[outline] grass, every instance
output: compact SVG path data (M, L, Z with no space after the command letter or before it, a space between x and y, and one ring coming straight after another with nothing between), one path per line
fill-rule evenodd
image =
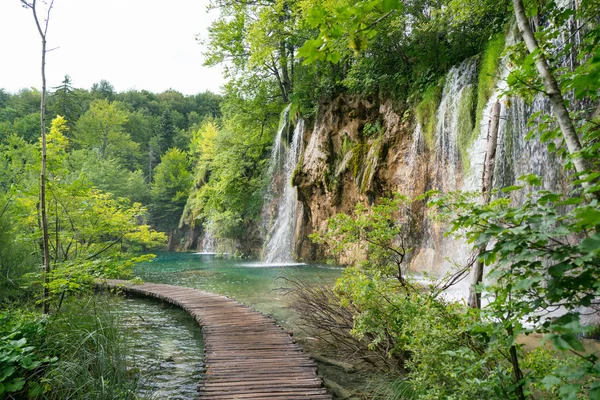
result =
M372 379L367 389L370 392L374 394L375 398L382 400L409 400L418 398L417 394L406 377L395 377L383 376Z
M46 351L60 358L46 374L46 384L49 389L45 397L49 399L135 399L139 374L136 369L129 369L127 364L128 346L119 330L115 314L111 312L113 305L109 296L96 296L92 296L73 300L69 302L61 313L50 320L47 327Z

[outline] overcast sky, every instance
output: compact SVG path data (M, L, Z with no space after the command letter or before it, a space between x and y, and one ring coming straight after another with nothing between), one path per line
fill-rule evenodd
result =
M92 84L103 79L108 80L118 92L130 89L144 89L158 93L171 88L186 94L193 94L207 90L219 92L223 81L220 68L208 68L203 66L202 46L195 40L196 34L206 39L208 26L215 13L206 14L207 0L55 0L48 32L48 48L59 47L47 55L47 76L49 88L58 86L66 73L70 75L74 86L89 89ZM24 87L41 87L40 66L41 42L30 10L24 9L18 0L0 0L0 87L14 93Z

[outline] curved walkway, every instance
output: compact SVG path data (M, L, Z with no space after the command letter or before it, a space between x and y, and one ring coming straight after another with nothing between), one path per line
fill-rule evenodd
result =
M108 280L107 285L112 288L121 288L126 292L134 293L157 298L179 306L192 315L202 328L205 348L204 362L206 371L198 390L200 399L323 399L332 400L323 387L321 378L316 373L317 368L315 362L303 352L287 333L266 316L224 296L189 288L170 285L148 283L135 285L126 281Z

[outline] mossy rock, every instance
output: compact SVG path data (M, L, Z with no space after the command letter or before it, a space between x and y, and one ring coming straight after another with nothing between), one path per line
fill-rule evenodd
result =
M431 86L425 90L422 96L421 102L416 106L415 113L418 122L421 126L427 147L431 150L435 144L435 135L437 111L440 103L443 85L443 79L435 85Z
M476 88L472 85L467 85L461 92L458 107L458 130L457 134L458 140L458 144L464 171L468 171L470 168L470 160L468 154L468 150L480 130L474 129L475 125Z

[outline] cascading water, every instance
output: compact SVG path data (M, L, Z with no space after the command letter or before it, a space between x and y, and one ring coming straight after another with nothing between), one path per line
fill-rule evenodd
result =
M436 125L435 136L436 140L435 151L435 165L434 188L445 192L458 189L461 185L462 167L459 149L459 140L458 136L460 120L460 108L465 99L468 90L473 88L477 74L477 65L475 60L469 59L450 70L447 76L436 118Z
M277 209L276 205L282 189L280 184L281 170L283 169L285 149L283 139L289 136L290 119L289 117L291 105L289 105L281 112L278 130L271 151L271 157L268 170L269 183L265 195L262 212L262 230L267 233L272 225L276 215Z
M475 75L473 65L464 63L451 70L447 78L437 115L435 161L432 167L434 172L432 189L436 189L446 192L450 190L480 191L491 108L499 100L501 104L496 160L494 170L494 188L500 188L517 184L520 176L533 173L542 177L544 189L564 192L566 180L560 160L547 150L547 146L536 139L529 140L525 138L529 131L528 122L531 116L538 112L550 113L549 101L543 96L538 96L528 105L519 97L501 97L507 88L506 79L510 71L507 67L501 67L497 87L484 108L481 123L470 146L463 155L468 157L469 169L463 172L459 151L456 146L459 130L459 104L461 95L474 79ZM417 270L431 272L440 277L452 271L454 265L464 266L472 253L471 247L462 241L443 237L444 227L426 215L424 222L424 236L421 248L413 261L413 267ZM455 288L450 296L463 297L468 294L468 279ZM513 201L518 205L524 198L516 197L518 192L513 192ZM510 44L516 38L510 37L506 40Z
M201 243L202 249L201 253L204 254L213 254L217 251L217 246L216 239L210 230L206 230L203 235Z
M441 100L436 115L435 140L433 172L433 184L431 188L445 192L461 189L463 185L463 167L460 154L458 133L461 122L460 117L461 103L466 102L470 91L472 92L477 75L477 65L475 60L470 59L451 69L447 76L443 90ZM423 222L423 239L421 247L412 262L414 268L420 271L432 272L436 275L443 276L452 269L455 263L459 264L465 261L469 254L468 247L465 243L459 243L455 240L444 237L444 227L426 215ZM421 126L417 123L417 129L414 135L416 141L410 149L417 152ZM409 163L416 156L408 156Z
M304 121L300 118L297 123L289 142L289 147L286 152L283 137L286 130L285 126L280 128L272 150L271 169L272 176L268 199L276 200L276 214L268 231L268 239L264 249L264 263L293 263L293 250L298 207L297 194L297 189L291 185L292 176L300 157L302 138L304 127ZM279 193L279 197L275 198L275 193ZM268 208L270 201L266 202Z

